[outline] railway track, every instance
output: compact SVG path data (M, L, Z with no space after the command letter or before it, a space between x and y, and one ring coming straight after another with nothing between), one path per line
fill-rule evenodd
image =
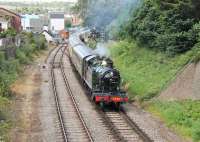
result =
M94 141L92 135L85 122L81 113L75 97L74 96L73 92L70 87L70 82L67 77L64 70L64 67L62 59L64 55L64 49L65 51L64 44L63 45L51 51L51 54L55 53L51 62L51 73L52 83L55 101L56 103L56 108L58 116L60 127L62 134L63 141L67 142L70 141L82 141L80 142L88 141L92 142ZM118 141L145 142L151 142L151 139L137 127L133 121L129 118L123 110L119 112L117 111L104 111L98 110L103 118L106 125L111 129L112 133ZM61 91L61 90L65 90L66 91Z
M53 51L52 49L49 55L48 55L49 57L51 53L55 50L56 50L56 52L53 57L51 64L51 79L53 91L55 101L57 113L58 117L61 130L63 139L64 142L67 142L68 141L67 136L66 129L64 125L64 119L62 113L60 104L57 91L56 86L56 84L54 70L56 57L58 53L61 48L62 47L57 47L58 49L55 48Z
M118 141L123 141L140 142L151 142L152 140L141 130L139 128L126 114L124 110L123 112L123 108L122 111L103 111L99 109L97 109L97 110L104 120L105 124L111 129L112 133L117 140ZM94 105L97 105L93 103L91 103ZM89 100L91 99L88 96ZM65 56L67 56L66 54Z
M56 108L60 125L60 128L62 132L63 141L68 142L68 141L93 142L93 139L89 130L87 127L82 115L74 98L73 94L71 90L66 76L64 72L63 65L61 62L64 52L64 47L63 49L63 45L59 47L58 47L57 51L56 51L51 64L51 74L53 90L56 104Z
M152 142L152 140L142 131L139 128L126 114L122 109L122 111L106 110L102 112L103 117L104 117L106 122L114 132L115 133L117 134L118 138L120 141L133 142Z

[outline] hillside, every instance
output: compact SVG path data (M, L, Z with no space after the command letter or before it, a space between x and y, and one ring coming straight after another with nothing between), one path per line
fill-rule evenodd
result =
M180 72L174 81L170 84L168 88L161 93L159 97L160 100L182 100L189 99L196 100L200 100L200 63L194 64L196 63L191 63L182 70L182 72Z
M200 2L193 0L177 0L173 1L169 0L157 0L153 1L149 0L144 0L140 7L133 11L128 20L130 21L123 23L117 38L120 40L111 46L112 57L115 62L116 66L121 72L124 86L129 91L129 97L138 102L138 100L145 109L151 112L160 119L166 123L169 127L185 137L190 138L194 141L200 141L200 112L199 108L200 104L200 93L199 95L200 87L200 63L198 63L200 58L200 16L199 12L200 6Z
M187 53L187 54L180 55L173 58L169 57L163 53L161 53L145 48L140 48L137 44L132 41L132 44L128 41L122 41L113 45L112 45L111 49L112 57L115 63L115 64L120 71L124 80L126 83L126 87L130 92L130 97L134 97L139 99L140 100L148 100L158 95L160 91L164 88L165 88L168 83L185 64L190 60L191 56L193 56L193 52L192 51Z
M129 97L133 100L140 103L147 110L151 112L160 119L166 123L169 127L185 137L191 138L195 141L200 141L200 130L199 128L200 124L200 114L199 105L200 107L199 94L199 64L193 63L188 65L189 62L194 61L199 50L198 48L194 48L186 53L170 57L164 53L158 52L154 50L147 48L141 48L136 42L132 41L128 41L124 40L111 45L111 49L112 57L114 61L117 68L119 69L122 76L124 88L127 89ZM189 99L198 99L196 100L191 100Z

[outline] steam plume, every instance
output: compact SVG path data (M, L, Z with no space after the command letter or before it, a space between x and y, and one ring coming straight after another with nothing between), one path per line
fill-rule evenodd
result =
M98 43L96 48L93 52L95 53L93 54L96 54L102 57L105 56L105 57L109 57L110 55L110 51L109 53L108 47L107 49L103 43Z

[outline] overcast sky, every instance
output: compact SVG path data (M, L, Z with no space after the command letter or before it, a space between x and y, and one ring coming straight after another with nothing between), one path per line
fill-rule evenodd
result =
M46 2L55 1L59 1L72 2L77 2L77 0L8 0L5 1L13 2ZM4 1L6 0L1 0L0 1Z

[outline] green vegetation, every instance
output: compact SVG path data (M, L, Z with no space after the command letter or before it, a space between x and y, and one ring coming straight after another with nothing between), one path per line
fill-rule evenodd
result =
M181 101L172 101L168 102L164 101L152 101L151 99L158 94L169 85L169 81L175 79L177 72L185 66L188 62L192 61L196 63L200 61L200 14L199 10L200 6L200 2L195 0L174 0L176 1L168 0L143 0L138 9L133 11L127 23L122 24L121 29L117 35L117 39L123 40L114 44L111 49L113 58L117 67L120 71L125 81L125 85L129 92L131 98L135 98L143 101L148 100L149 102L147 109L162 118L167 124L169 126L181 134L187 137L192 137L193 141L200 141L200 101L193 101L189 100Z
M9 116L6 115L10 112L9 107L9 97L11 97L10 86L16 79L18 75L22 70L23 65L30 63L33 59L32 55L38 52L39 50L46 49L47 47L45 39L42 35L37 35L35 36L31 33L22 33L18 36L20 36L22 41L21 47L17 48L14 46L8 47L11 48L16 48L16 53L15 58L11 57L5 57L5 54L2 50L0 53L0 136L4 139L6 140L8 136L7 132L10 127L11 124L9 120Z
M151 112L160 117L167 123L167 125L171 127L183 135L188 137L188 136L193 138L194 141L200 141L200 101L194 101L188 100L186 101L182 101L166 102L154 101L150 107L148 108Z
M32 59L32 55L40 50L48 48L47 47L46 42L44 36L42 35L37 35L35 36L31 33L21 33L21 35L18 35L21 37L22 43L20 47L18 48L17 48L13 46L9 48L16 48L16 55L15 53L16 58L13 58L5 57L5 53L3 52L4 51L0 52L0 96L9 96L9 85L16 79L17 75L20 71L20 65L26 64L30 62Z
M70 2L58 1L43 1L37 2L31 1L27 3L22 1L10 1L0 0L0 5L4 7L9 7L7 8L12 9L18 13L27 14L27 13L30 14L47 14L49 10L52 11L60 11L69 12L71 7L74 6L74 2Z
M65 21L65 28L69 28L72 27L72 24L70 20L66 20L68 21Z
M0 140L3 141L1 140L9 141L9 136L7 135L9 132L10 127L11 129L11 121L9 117L10 117L9 114L10 116L8 109L9 111L10 100L9 102L8 98L2 97L0 95Z
M168 56L164 53L158 52L154 50L146 48L142 48L137 45L136 43L127 41L122 41L112 45L111 51L113 59L115 63L126 83L129 87L130 94L134 96L129 97L133 97L136 96L138 99L143 100L148 100L153 97L157 95L162 89L167 86L169 81L172 80L178 71L191 60L196 53L199 52L199 48L195 48L185 54L175 56L173 58Z
M84 22L88 26L96 26L102 28L108 29L112 38L120 40L110 46L111 54L116 66L119 69L123 79L124 88L128 90L130 97L142 102L149 101L148 110L160 116L168 125L176 130L182 135L191 137L195 141L200 141L200 102L187 100L185 101L174 101L168 102L152 101L155 96L159 95L160 92L168 86L170 82L175 78L177 74L185 65L191 61L197 63L200 59L200 1L194 0L136 0L124 1L104 0L91 1L87 0L79 0L78 3L74 9L77 13L81 12Z
M6 31L0 32L0 38L12 37L16 36L16 32L15 29L11 28L8 28Z
M141 101L149 101L146 109L154 114L159 116L163 120L165 121L167 125L176 131L180 134L186 137L191 137L195 141L200 141L200 101L175 101L165 102L155 101L149 100L153 97L159 94L168 84L171 80L175 78L177 72L186 64L190 61L197 61L200 56L200 48L196 44L196 47L184 54L176 55L175 57L171 57L164 53L159 52L148 48L143 48L139 47L135 42L124 41L120 41L111 46L111 50L112 56L114 60L115 64L119 70L125 82L126 89L128 85L129 97L137 99Z
M168 0L144 0L142 5L135 11L133 13L128 23L124 25L119 34L120 38L133 38L146 47L155 48L161 50L159 51L164 51L172 55L190 50L198 41L200 29L199 19L200 19L199 9L200 7L200 2L195 0L178 0L174 1Z

